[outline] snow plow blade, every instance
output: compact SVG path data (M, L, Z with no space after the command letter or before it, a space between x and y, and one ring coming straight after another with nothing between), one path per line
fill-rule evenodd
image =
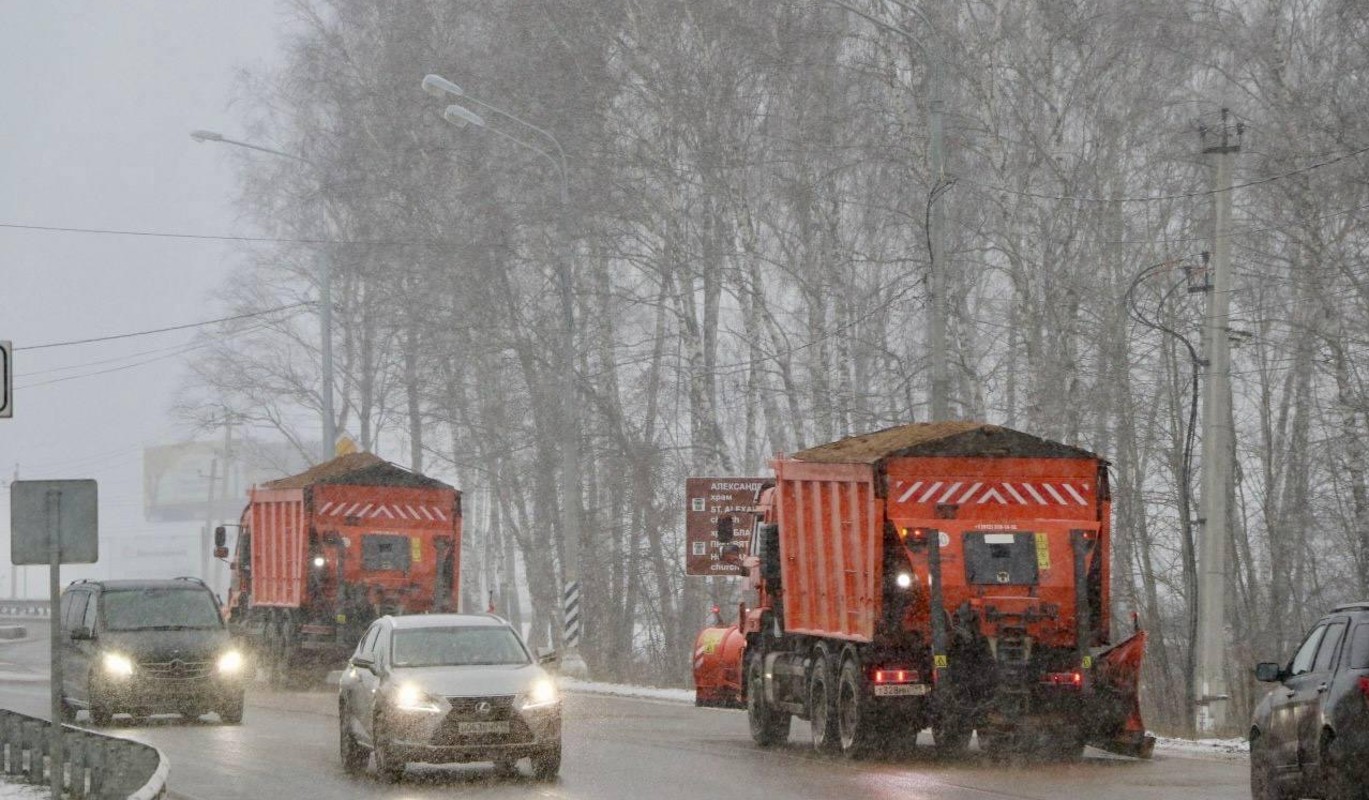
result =
M742 694L742 661L746 643L744 636L735 625L726 628L712 627L703 629L696 639L693 663L693 671L696 689L695 706L706 707L739 708L745 706Z
M1139 758L1150 758L1155 744L1155 738L1147 733L1141 717L1139 701L1139 687L1141 668L1147 637L1146 631L1137 631L1134 635L1116 645L1098 652L1094 655L1093 684L1096 707L1092 716L1094 722L1087 741L1089 745L1112 753Z

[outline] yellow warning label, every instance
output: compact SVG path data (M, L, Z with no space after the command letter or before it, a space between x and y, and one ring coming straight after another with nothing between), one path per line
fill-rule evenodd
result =
M715 652L724 635L724 631L715 629L704 632L700 637L699 646L697 653L704 654L710 654Z
M1093 666L1093 659L1091 655L1086 655L1083 659L1083 663L1082 665L1084 669L1091 669Z
M937 654L934 658L934 667L938 669L948 668L948 656L944 654Z
M1051 567L1051 559L1047 534L1038 532L1035 535L1038 569L1043 570L1049 570Z
M411 563L420 563L422 560L422 539L419 537L411 537Z

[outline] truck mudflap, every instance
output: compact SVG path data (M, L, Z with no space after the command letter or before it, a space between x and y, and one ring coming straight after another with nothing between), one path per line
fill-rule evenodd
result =
M742 691L743 659L747 641L736 625L724 628L712 627L703 629L696 638L693 661L693 672L696 690L695 705L705 707L739 708L744 706Z
M1087 740L1088 745L1113 753L1139 758L1151 758L1156 738L1147 733L1141 717L1139 698L1140 673L1148 634L1142 630L1116 645L1097 651L1093 655L1092 680L1094 708L1089 716L1092 722Z

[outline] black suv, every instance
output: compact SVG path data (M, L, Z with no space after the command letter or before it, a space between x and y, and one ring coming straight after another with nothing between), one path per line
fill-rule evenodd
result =
M1337 607L1314 626L1286 667L1271 663L1260 663L1255 670L1258 680L1279 683L1256 708L1250 733L1252 797L1258 800L1299 797L1306 793L1332 800L1369 799L1369 601Z
M115 713L128 713L136 719L155 713L175 712L189 718L216 711L224 723L239 724L242 720L247 666L240 651L233 646L214 593L201 581L192 577L167 580L79 581L68 586L61 597L61 647L63 662L62 715L66 721L74 721L78 709L88 709L94 725L107 725Z

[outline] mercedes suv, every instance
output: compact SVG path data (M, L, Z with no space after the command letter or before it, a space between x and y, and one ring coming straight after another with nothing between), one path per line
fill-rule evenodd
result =
M1337 607L1315 625L1287 664L1260 663L1255 670L1258 680L1277 684L1257 707L1250 731L1252 796L1257 800L1276 800L1308 794L1332 800L1369 799L1369 601Z
M107 725L115 713L129 713L136 720L155 713L174 712L190 718L215 711L225 724L240 724L243 718L246 667L241 653L231 641L215 596L203 582L194 579L81 581L69 585L60 598L60 648L63 661L62 717L73 722L79 709L88 709L93 725Z
M554 656L533 657L513 627L494 615L435 614L381 617L367 630L339 681L339 723L341 763L345 771L358 774L374 755L376 773L384 780L397 781L410 761L438 764L492 761L500 774L516 775L520 758L529 758L535 778L549 781L558 774L561 758L561 701L557 687L542 665Z

